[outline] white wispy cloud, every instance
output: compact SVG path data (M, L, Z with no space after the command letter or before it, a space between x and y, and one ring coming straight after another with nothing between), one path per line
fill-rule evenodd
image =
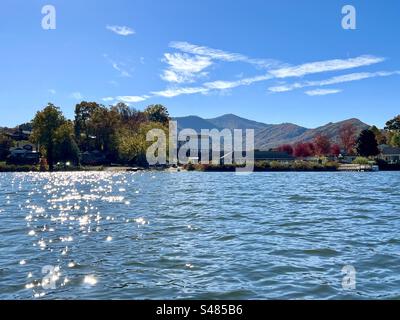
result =
M119 96L114 99L125 103L136 103L141 102L146 100L151 97L144 95L142 96Z
M131 73L127 70L126 71L125 65L126 64L117 62L109 57L107 54L103 54L104 58L110 63L114 70L118 71L121 77L132 77Z
M172 48L179 50L183 52L188 53L195 55L205 56L210 58L214 60L219 60L229 62L244 62L265 67L269 67L278 63L276 60L270 59L256 59L250 58L245 55L237 53L233 53L225 51L219 49L215 49L204 46L197 45L191 44L187 42L173 41L168 45Z
M184 52L192 54L197 55L207 56L213 59L227 61L231 62L238 61L246 60L248 58L241 54L235 53L231 53L227 52L217 49L212 49L207 47L195 45L185 42L174 41L170 43L170 47Z
M246 78L234 81L216 81L205 83L204 86L209 89L216 90L225 90L235 88L241 86L246 86L250 85L254 83L268 80L272 78L272 76L267 74L268 75L262 75L249 78Z
M107 25L106 28L107 29L119 35L124 36L128 36L134 34L135 34L135 32L132 28L125 26L111 25Z
M131 77L131 75L128 71L123 69L120 64L116 63L117 62L112 62L112 67L119 72L122 77Z
M202 71L212 65L212 62L210 58L202 56L190 56L186 54L176 53L173 54L165 53L163 61L169 65L167 69L162 73L161 78L166 81L177 83L193 82L195 78L207 75Z
M301 77L314 74L336 71L346 70L373 65L384 61L385 58L368 55L364 55L347 59L336 59L312 62L295 66L291 66L272 59L253 59L243 54L230 52L189 43L176 41L170 43L169 47L178 51L171 53L165 53L162 61L167 65L160 75L164 81L175 85L160 91L152 91L146 95L119 96L114 98L106 97L104 101L121 101L127 103L135 103L144 101L153 97L173 98L181 95L204 94L215 91L223 91L242 86L249 86L257 82L265 81L273 79L283 79L291 77ZM252 77L243 77L243 73L231 81L221 80L199 83L199 80L209 75L208 69L218 62L216 61L231 62L241 62L250 64L256 67L266 68L264 74ZM366 72L354 73L342 76L338 76L319 81L306 81L270 87L268 90L272 92L284 92L307 87L319 87L369 78L393 75L397 72L376 72L372 73ZM131 75L123 63L119 63L104 55L115 70L119 72L121 76L130 77ZM305 91L309 96L331 94L340 92L340 89L317 89ZM124 27L114 28L119 26L106 26L113 31L117 30L124 34L129 33ZM184 86L185 83L194 83L198 84L190 86ZM144 58L140 58L140 63L144 63Z
M400 71L381 71L377 72L366 72L354 73L338 76L323 80L299 82L291 84L271 87L268 90L276 93L289 91L306 87L314 87L325 86L361 80L378 77L385 77L395 75L400 75Z
M113 97L106 97L102 98L102 101L107 102L111 102L115 100L115 98Z
M268 89L270 92L277 93L285 92L295 90L293 89L298 89L303 87L303 84L297 83L293 83L295 84L284 85L269 87Z
M250 58L245 55L237 53L233 53L217 49L213 49L208 47L196 45L186 42L181 42L175 41L170 43L169 47L181 51L174 53L165 53L163 61L169 65L161 74L161 78L167 82L180 84L185 83L191 83L200 78L207 76L209 74L204 70L213 65L215 61L236 62L243 62L265 68L280 65L277 61L270 59L256 59Z
M346 70L370 65L383 62L385 58L368 55L363 55L358 57L346 59L336 59L312 62L307 63L295 66L282 66L283 64L275 60L269 59L254 59L239 53L235 53L193 44L186 42L181 42L175 41L170 43L170 48L176 49L184 53L165 54L165 61L169 66L160 77L165 81L180 84L188 82L193 82L202 76L207 74L203 71L212 65L216 60L230 62L244 62L259 66L263 66L268 68L268 74L256 77L230 81L224 81L220 80L205 83L203 87L210 90L225 90L234 88L245 85L250 85L259 81L264 81L275 78L301 77L312 74L334 71ZM304 87L303 83L296 83L294 84L271 87L269 91L276 92L283 92ZM304 86L310 86L313 84L307 84ZM327 84L315 84L318 85L329 85Z
M82 94L79 92L75 92L71 93L70 97L77 100L82 100L83 98Z
M305 82L310 86L322 86L341 83L361 80L370 78L381 77L385 77L395 75L400 75L400 71L380 71L378 72L368 72L354 73L340 76L336 76L326 80L318 81L311 81Z
M57 94L56 93L56 90L54 89L49 89L48 92L53 95Z
M206 94L209 90L209 89L202 87L185 87L181 88L177 88L167 89L163 91L158 91L152 92L153 95L163 97L170 98L182 95L196 94L201 93Z
M315 90L311 90L304 92L308 95L311 96L321 96L325 95L334 94L342 92L342 90L338 89L316 89Z
M151 92L151 95L133 96L120 96L113 98L111 97L103 98L103 101L121 101L127 103L135 103L147 100L155 96L156 97L173 98L181 95L202 94L206 94L215 90L226 90L242 86L250 85L257 82L266 81L273 78L270 74L266 74L253 77L241 79L234 81L217 81L204 83L202 86L192 87L183 87L169 88L165 90ZM400 75L400 71L392 71L390 72L384 71L369 73L356 73L333 77L329 79L317 81L308 81L301 83L297 83L273 87L268 88L272 92L283 92L306 87L311 87L324 86L359 80L376 77L381 77L393 75ZM319 96L343 92L339 89L315 89L304 92L310 96Z
M337 71L356 68L358 67L367 66L378 63L383 62L385 59L381 57L377 57L369 55L365 55L354 58L346 59L337 59L321 61L313 62L295 66L280 68L275 70L271 70L270 73L277 78L297 77L306 76L304 75L319 73L333 71Z

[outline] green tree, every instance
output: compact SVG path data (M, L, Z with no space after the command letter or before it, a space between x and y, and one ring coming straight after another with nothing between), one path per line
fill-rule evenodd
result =
M151 105L146 108L144 112L147 114L149 121L154 122L158 122L164 124L168 124L168 123L170 119L169 114L167 108L162 105L158 104L154 105Z
M10 138L4 134L0 134L0 161L2 161L6 160L7 156L9 155L9 151L11 147L13 147L14 144L11 138Z
M384 132L376 127L377 126L373 126L368 130L370 130L374 133L376 140L378 144L378 145L385 144L387 143L387 139L384 133Z
M101 106L94 112L92 116L88 125L95 138L95 144L97 149L105 153L108 157L115 158L109 160L116 160L114 155L116 155L116 132L120 129L121 123L121 118L119 113L113 108L109 109L105 107Z
M129 130L125 128L118 133L117 144L118 153L119 157L122 161L126 163L139 165L144 166L148 165L146 158L146 153L152 142L147 142L146 137L147 133L152 129L163 129L167 137L168 135L168 128L164 125L157 122L148 122L141 124L137 131Z
M35 117L32 123L33 127L33 131L32 138L33 142L39 143L44 150L45 148L47 161L50 171L52 171L54 167L55 139L54 141L56 131L60 126L66 122L66 120L59 108L54 105L50 103L41 111L37 112Z
M120 131L117 141L117 147L119 159L125 163L132 164L143 164L145 161L145 144L142 136L138 133L126 130Z
M375 135L372 131L367 129L368 130L363 130L360 134L356 142L356 148L358 155L365 157L374 156L379 154L379 152L378 145L376 140Z
M18 126L18 129L22 131L32 131L32 123L30 122L26 123L24 123Z
M395 147L400 147L400 132L398 133L394 133L391 138L390 142L390 146L391 145Z
M122 121L125 122L129 122L131 118L135 115L137 111L134 109L129 107L129 106L122 102L120 102L115 105L110 109L116 112L120 115Z
M75 127L75 136L82 150L89 150L91 145L91 137L93 134L89 124L91 120L93 115L101 106L95 102L89 102L83 101L75 106L75 122L74 120Z
M393 131L397 132L400 131L400 115L399 115L394 118L390 120L386 123L385 130L388 131Z
M66 163L68 161L72 162L75 166L79 164L79 149L74 136L74 127L72 121L68 121L63 124L56 130L54 135L55 151L54 153L55 161L58 161Z

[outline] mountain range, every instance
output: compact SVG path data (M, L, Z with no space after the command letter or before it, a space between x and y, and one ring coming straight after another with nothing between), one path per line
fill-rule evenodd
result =
M317 135L321 134L326 136L334 143L339 143L340 139L339 137L341 127L345 124L352 124L355 128L357 134L363 130L371 127L358 119L354 118L334 123L330 123L313 129L303 127L292 123L272 124L263 123L247 119L231 114L227 114L216 118L206 119L196 116L178 117L174 118L178 123L178 129L190 128L196 130L199 134L201 129L216 129L220 130L225 129L255 129L255 149L268 150L284 144L294 144L298 142L305 142L312 141Z

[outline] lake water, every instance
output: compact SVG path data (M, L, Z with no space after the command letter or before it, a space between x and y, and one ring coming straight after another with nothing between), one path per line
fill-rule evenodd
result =
M121 173L92 172L88 173L36 173L24 174L0 173L0 299L226 299L333 299L400 298L400 172L358 173L255 173L249 176L242 176L231 173ZM344 265L349 271L354 266L356 288L342 285Z

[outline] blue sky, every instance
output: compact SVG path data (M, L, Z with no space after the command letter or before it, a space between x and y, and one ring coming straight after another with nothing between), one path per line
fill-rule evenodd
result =
M382 127L387 120L400 113L400 47L398 43L400 26L400 2L396 0L377 1L255 0L116 0L110 1L78 0L2 0L0 6L0 126L12 126L31 119L35 112L51 101L60 107L68 117L72 118L75 104L81 100L110 104L119 101L124 101L139 109L154 103L163 103L173 116L197 115L208 118L230 113L266 123L292 122L308 127L314 127L328 123L354 117ZM342 17L341 8L347 4L353 5L357 11L357 30L343 30L341 23ZM56 9L56 30L43 30L41 25L43 5L52 4Z

